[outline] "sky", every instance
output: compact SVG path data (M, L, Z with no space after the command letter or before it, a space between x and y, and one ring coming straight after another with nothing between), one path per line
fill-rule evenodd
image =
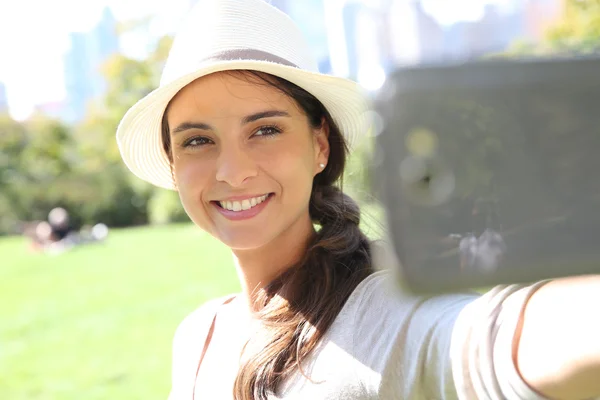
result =
M89 31L97 22L104 7L109 6L118 20L125 21L145 16L152 16L153 20L148 37L174 32L189 6L191 0L0 0L0 81L6 85L10 111L13 117L20 119L25 118L36 104L62 100L65 96L62 59L69 46L69 32ZM486 0L422 0L426 10L434 14L440 22L446 24L457 20L478 19ZM136 49L144 48L144 36L121 42L122 50L131 55L136 55ZM495 0L496 3L509 3L514 0Z
M128 20L150 14L157 18L152 27L155 34L170 32L184 14L190 0L0 0L0 80L6 87L11 114L17 118L25 117L31 110L34 104L56 101L65 97L62 58L70 46L69 32L88 31L97 23L105 6L109 6L118 20ZM135 43L121 43L126 50L136 49Z

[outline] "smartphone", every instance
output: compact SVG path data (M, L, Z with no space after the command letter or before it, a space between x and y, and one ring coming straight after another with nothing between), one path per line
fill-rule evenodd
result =
M451 65L433 65L399 69L390 75L375 100L375 112L381 123L375 138L374 165L375 190L385 208L390 238L398 263L403 284L416 293L436 293L512 283L522 283L571 275L600 274L600 66L600 59L592 57L546 59L490 60Z

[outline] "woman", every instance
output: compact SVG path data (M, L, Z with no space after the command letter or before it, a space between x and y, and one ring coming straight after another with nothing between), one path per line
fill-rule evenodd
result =
M591 304L600 297L600 280L596 277L566 279L522 287L500 287L481 297L471 294L418 298L392 290L388 272L376 271L369 242L360 230L358 205L336 187L343 170L347 152L366 129L364 114L369 107L354 82L320 74L299 31L285 15L261 0L200 0L176 37L159 88L138 102L124 117L116 134L123 159L134 174L158 186L177 190L191 221L231 248L243 292L206 303L187 317L179 326L174 339L171 399L274 399L486 399L589 398L600 394L597 377L600 371L600 329L591 314Z

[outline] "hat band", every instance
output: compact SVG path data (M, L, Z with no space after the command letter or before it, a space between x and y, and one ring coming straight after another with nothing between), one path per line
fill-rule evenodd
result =
M220 52L214 54L204 60L209 62L220 61L250 60L255 61L263 61L275 63L293 67L300 68L297 65L283 58L265 51L253 49L233 49L231 50L227 50Z

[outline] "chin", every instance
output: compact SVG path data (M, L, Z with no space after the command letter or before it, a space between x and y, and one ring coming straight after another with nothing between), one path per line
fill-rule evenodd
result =
M267 245L271 241L265 240L256 240L259 238L253 237L248 238L234 237L236 238L229 237L225 239L221 237L217 237L222 243L233 250L250 250L259 249Z

